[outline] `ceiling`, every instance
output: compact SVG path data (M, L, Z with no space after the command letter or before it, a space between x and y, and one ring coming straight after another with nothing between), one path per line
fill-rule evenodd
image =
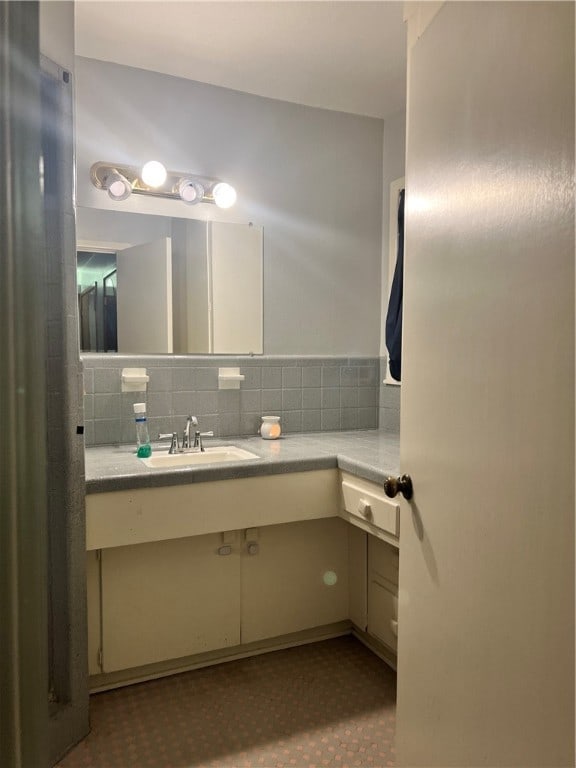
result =
M263 96L334 110L381 118L394 114L405 107L406 49L402 2L347 0L272 0L256 2L221 0L186 0L163 2L144 0L76 0L76 51L78 55L160 72Z

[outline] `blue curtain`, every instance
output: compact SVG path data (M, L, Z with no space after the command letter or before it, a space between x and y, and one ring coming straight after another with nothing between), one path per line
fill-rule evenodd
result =
M386 345L388 350L390 373L395 380L400 381L401 375L402 316L403 292L404 219L404 205L405 191L403 188L399 195L398 215L397 220L398 233L396 262L390 296L386 320Z

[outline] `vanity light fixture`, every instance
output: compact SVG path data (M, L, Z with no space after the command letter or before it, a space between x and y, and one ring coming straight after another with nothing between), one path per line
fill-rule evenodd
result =
M190 178L185 178L180 180L178 187L178 193L181 199L187 204L192 205L201 202L205 194L205 190L202 184Z
M111 198L117 201L124 200L132 193L179 200L191 205L199 203L210 203L222 208L230 208L235 202L237 197L235 188L219 179L177 171L166 171L162 164L155 161L148 163L141 169L137 167L100 161L93 164L90 170L91 181L97 189L107 190ZM164 173L164 181L159 181ZM152 175L148 174L151 165Z
M160 187L165 183L167 176L166 168L160 162L152 160L144 164L141 171L141 177L143 182L148 186L154 188Z
M219 207L224 209L229 208L235 204L237 195L234 188L230 185L223 182L218 182L213 189L213 196L215 204Z
M121 174L117 170L113 170L104 178L104 188L107 189L109 196L116 201L121 201L126 199L130 196L132 189L130 182Z

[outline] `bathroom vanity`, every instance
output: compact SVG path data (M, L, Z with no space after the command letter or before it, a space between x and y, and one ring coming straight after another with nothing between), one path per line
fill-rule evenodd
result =
M398 437L375 431L297 435L269 442L254 438L241 438L230 442L259 456L253 460L171 469L152 469L136 458L131 447L100 447L87 449L87 555L89 631L89 671L92 690L99 690L230 659L353 632L391 664L395 663L397 620L398 562L400 534L399 503L385 497L381 482L390 474L398 474Z

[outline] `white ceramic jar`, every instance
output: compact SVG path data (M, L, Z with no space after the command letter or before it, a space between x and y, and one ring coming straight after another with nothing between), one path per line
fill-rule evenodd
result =
M260 429L260 434L263 439L276 439L280 437L281 433L280 416L262 416L262 423Z

